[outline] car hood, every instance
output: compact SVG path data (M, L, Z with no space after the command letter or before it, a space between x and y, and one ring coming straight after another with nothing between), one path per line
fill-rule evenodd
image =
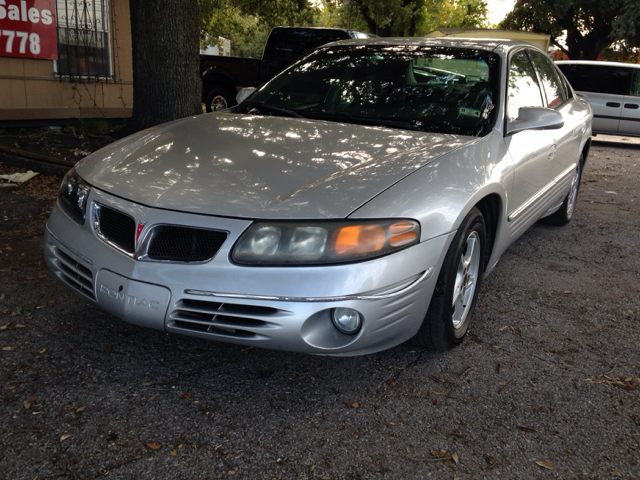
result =
M295 118L255 116L220 113L203 115L173 122L149 129L114 143L84 159L76 166L78 174L90 184L115 195L147 206L195 213L247 218L340 218L345 217L397 181L438 157L476 139L469 137L428 133Z

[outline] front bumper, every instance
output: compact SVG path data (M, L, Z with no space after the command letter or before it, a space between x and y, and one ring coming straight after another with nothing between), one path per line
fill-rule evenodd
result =
M441 264L453 234L438 237L388 256L355 264L314 267L250 267L234 265L228 258L234 242L251 222L246 220L221 218L152 209L119 199L94 189L89 200L127 213L139 222L149 226L155 223L214 228L229 231L229 236L214 258L208 262L192 264L143 260L128 256L99 238L91 220L79 227L57 206L48 221L45 236L45 258L48 266L61 281L86 298L112 314L130 323L167 332L264 348L328 355L353 355L371 353L393 347L417 334L428 307ZM331 310L338 307L353 308L363 316L363 326L356 335L343 334L332 325Z

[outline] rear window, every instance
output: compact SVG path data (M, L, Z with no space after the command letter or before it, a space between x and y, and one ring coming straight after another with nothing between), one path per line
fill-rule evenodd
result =
M629 68L609 66L605 65L571 64L558 64L558 66L567 78L569 82L576 91L621 95L627 95L630 91L633 70Z

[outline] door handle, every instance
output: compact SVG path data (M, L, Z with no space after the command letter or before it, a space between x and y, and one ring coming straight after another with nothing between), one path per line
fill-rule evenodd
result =
M639 105L637 104L626 104L625 103L624 108L631 109L638 109L639 107Z
M622 105L620 103L616 102L607 102L606 105L608 107L618 108Z
M555 158L557 149L557 145L555 144L553 144L550 149L550 150L548 154L548 158L549 160L553 160Z

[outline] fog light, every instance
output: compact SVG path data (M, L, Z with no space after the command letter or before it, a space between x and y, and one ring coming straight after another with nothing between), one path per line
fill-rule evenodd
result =
M348 308L336 308L332 310L332 320L336 328L340 331L346 334L354 334L358 332L362 325L362 317L358 311Z

